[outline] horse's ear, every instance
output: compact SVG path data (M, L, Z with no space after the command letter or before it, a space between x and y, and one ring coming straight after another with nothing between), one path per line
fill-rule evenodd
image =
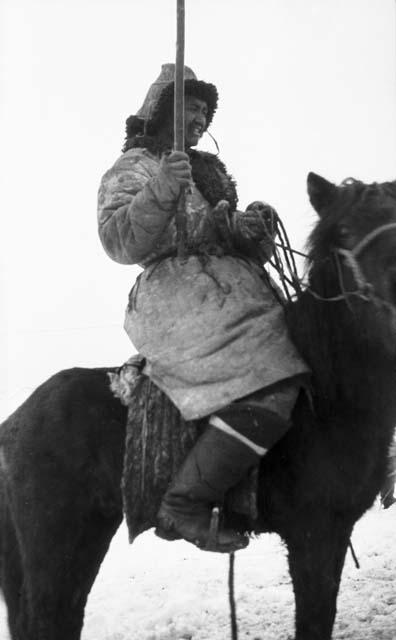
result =
M337 190L337 186L317 174L310 172L307 178L307 185L309 198L312 205L319 215L321 215L323 208L331 204L336 196Z

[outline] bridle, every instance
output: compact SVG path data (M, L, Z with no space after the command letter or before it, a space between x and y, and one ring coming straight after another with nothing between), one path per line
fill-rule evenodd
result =
M365 277L361 269L358 259L365 249L380 235L388 231L396 229L396 223L389 223L380 226L375 229L362 238L352 249L335 248L333 252L336 262L339 282L341 290L340 294L336 296L327 298L319 295L308 286L305 290L308 292L316 299L326 302L335 302L344 300L349 304L349 297L357 297L363 300L385 308L393 313L396 313L395 307L374 292L374 286ZM356 290L350 291L345 289L340 259L341 257L352 272L356 285Z
M391 230L396 230L396 222L381 225L365 235L352 249L346 249L339 247L334 248L332 254L335 261L341 293L335 296L328 297L322 296L313 289L299 276L294 258L296 254L309 260L309 256L292 248L285 228L278 214L272 210L277 231L278 242L273 235L263 223L263 229L272 246L273 253L268 262L277 274L283 291L283 297L267 271L268 283L279 303L283 306L293 302L306 292L316 299L323 302L333 302L344 301L352 311L350 299L356 297L366 302L372 302L375 306L384 308L396 315L395 307L376 293L373 284L366 279L360 266L359 259L368 246L379 236ZM351 270L356 286L354 290L349 290L345 287L343 271L341 260ZM325 257L324 261L330 259Z

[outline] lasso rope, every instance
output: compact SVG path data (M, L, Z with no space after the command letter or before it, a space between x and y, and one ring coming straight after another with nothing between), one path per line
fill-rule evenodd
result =
M294 256L297 255L307 258L305 254L295 250L291 247L289 238L282 220L274 209L270 208L269 212L270 219L266 221L263 219L262 224L265 240L269 243L271 250L271 255L268 261L269 266L276 272L279 279L281 291L272 280L270 273L266 272L268 277L268 283L279 302L284 306L293 300L302 293L302 280L298 273Z

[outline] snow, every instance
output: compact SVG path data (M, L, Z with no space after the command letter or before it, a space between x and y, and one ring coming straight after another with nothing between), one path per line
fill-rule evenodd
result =
M152 531L140 536L131 547L128 543L126 527L123 523L114 539L89 597L82 640L229 640L231 636L229 620L228 585L228 556L203 552L184 542L167 542L157 539ZM396 505L385 511L377 503L355 527L352 541L361 565L357 570L349 552L347 556L338 603L338 613L333 636L335 640L396 640L396 559L394 551L396 544ZM235 571L235 586L239 633L239 640L288 640L293 634L294 599L287 567L285 548L276 535L266 535L252 541L247 549L236 554ZM0 607L0 639L6 640L5 606Z

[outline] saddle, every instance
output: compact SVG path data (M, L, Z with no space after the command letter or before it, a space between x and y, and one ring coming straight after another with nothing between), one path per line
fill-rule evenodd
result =
M109 373L111 391L128 409L122 485L123 506L131 543L140 533L156 525L156 516L163 496L187 454L206 427L206 419L191 421L185 421L176 407L171 401L143 372L145 362L142 356L134 355L115 373ZM257 518L257 468L252 471L239 485L228 492L222 511L222 517L230 519L244 530L251 530Z

